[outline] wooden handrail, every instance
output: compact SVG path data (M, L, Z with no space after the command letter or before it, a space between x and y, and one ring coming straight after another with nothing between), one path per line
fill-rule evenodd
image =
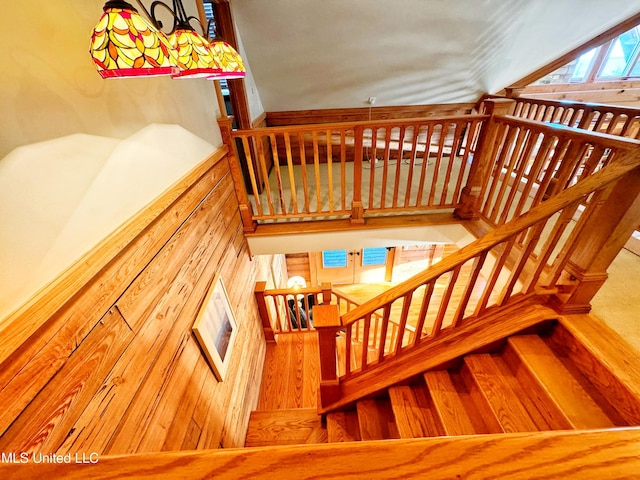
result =
M493 247L505 241L513 235L523 231L554 214L558 211L574 203L592 192L602 188L634 169L640 166L640 156L638 152L628 152L621 156L612 164L555 196L526 213L508 223L501 226L442 260L428 269L395 286L378 296L364 303L355 309L342 316L342 325L346 326L356 321L413 291L422 285L434 280L479 255L484 251Z
M97 458L86 455L87 463L75 463L76 457L69 463L0 463L0 476L17 480L30 480L34 478L79 479L109 479L206 478L227 479L250 478L271 479L352 478L356 476L374 479L416 478L446 479L457 478L556 478L582 480L586 476L592 479L631 478L640 470L640 430L636 426L609 430L555 431L376 441L192 451L182 451L98 457L97 463L90 463Z
M614 112L620 114L630 114L636 116L640 116L640 108L615 105L586 102L580 102L568 100L557 100L543 99L531 97L516 97L511 99L520 102L534 103L542 105L558 107L575 108L584 108L592 110L606 110L610 112ZM482 96L481 102L485 99L501 99L506 97L499 95L489 95Z
M471 120L486 120L489 115L481 114L472 114L470 115L457 115L430 117L422 117L395 119L379 120L370 120L350 122L328 123L267 127L248 130L236 130L232 132L232 136L239 137L256 134L264 135L290 133L294 132L309 133L316 131L322 131L348 129L352 129L355 127L363 127L366 131L367 127L376 126L399 126L427 122L432 123L451 122Z
M512 98L516 103L514 115L519 117L566 125L594 132L598 131L629 138L638 138L640 134L640 108L602 104L552 100L518 96ZM477 105L477 109L481 111L483 102L487 100L505 98L497 95L484 95Z
M596 144L601 143L614 148L620 148L628 150L635 148L640 144L639 140L617 136L601 132L587 130L560 124L550 123L520 117L513 115L504 115L503 118L506 123L516 124L520 125L533 127L537 130L544 132L562 136L569 135L574 139L581 140Z

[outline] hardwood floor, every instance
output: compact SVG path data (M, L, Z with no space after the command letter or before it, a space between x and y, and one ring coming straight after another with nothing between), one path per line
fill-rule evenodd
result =
M268 344L264 366L263 377L257 410L280 410L300 408L317 408L318 385L320 380L319 352L317 332L300 333L282 334L277 336L277 344Z

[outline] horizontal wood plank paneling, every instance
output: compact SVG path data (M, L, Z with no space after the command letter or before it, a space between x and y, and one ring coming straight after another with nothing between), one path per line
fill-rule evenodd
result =
M182 180L179 191L182 196L177 196L178 186L174 187L131 221L132 226L123 228L126 233L113 235L96 249L97 260L90 252L86 260L73 267L68 275L74 276L79 293L62 299L57 298L61 293L56 289L51 295L56 298L46 297L33 305L33 315L28 312L16 318L19 332L10 326L0 336L2 355L8 357L0 365L0 403L6 406L0 413L0 433L4 432L11 422L26 406L53 375L60 370L69 357L100 318L121 295L125 286L132 282L140 272L174 233L177 227L192 211L207 193L215 179L215 174L211 167L218 164L224 156L216 153L186 177L191 183ZM26 342L22 334L35 324L43 324ZM100 272L86 281L87 276L81 267L85 267L86 271L96 271L97 264L107 264ZM138 232L142 225L148 226L135 238L129 236L134 232ZM50 313L54 305L64 304L55 314ZM167 195L174 203L168 204ZM88 282L80 287L82 281Z
M69 299L77 294L81 294L97 280L108 282L112 277L105 270L117 264L116 273L121 274L131 268L136 275L158 250L157 244L150 248L151 255L140 259L136 257L129 258L129 262L114 263L113 259L118 255L125 256L135 253L139 255L143 253L145 246L165 235L164 241L174 233L175 229L168 232L155 229L158 225L157 218L162 215L174 215L183 219L190 213L193 207L189 208L188 202L193 199L193 188L202 185L196 181L224 157L226 162L227 147L221 147L213 155L167 189L148 207L127 222L80 259L57 278L35 295L24 305L0 323L0 358L3 374L8 372L10 362L5 362L9 356L14 356L17 350L24 351L27 337L32 344L34 334L41 336L35 351L54 336L61 325L51 321L54 315L60 315L60 309L69 306ZM110 292L111 288L97 288L101 293ZM123 284L127 279L120 278L115 284ZM94 292L94 302L102 296ZM202 197L204 192L195 196L198 202ZM132 243L137 244L135 249L129 248ZM43 335L41 330L46 330L49 334ZM91 309L95 309L96 304L91 304ZM68 322L63 319L62 326ZM79 310L75 304L73 310Z
M466 104L417 105L375 107L349 108L266 112L266 122L268 126L299 125L303 124L347 122L371 120L384 120L393 119L466 114L471 113L474 106L473 102Z
M77 418L92 397L96 395L104 377L110 370L122 351L133 338L133 334L118 311L115 307L99 322L58 374L46 386L41 393L29 405L8 431L0 439L0 451L43 452L55 452L73 427Z
M256 406L266 346L252 290L262 260L250 260L225 155L214 157L169 208L156 212L147 229L117 251L122 251L65 306L65 312L50 320L40 332L7 356L0 374L0 398L6 407L0 415L5 432L0 441L2 451L61 452L155 452L169 449L234 447L243 445L250 412ZM239 328L228 379L218 383L190 329L215 273L220 273L227 288Z

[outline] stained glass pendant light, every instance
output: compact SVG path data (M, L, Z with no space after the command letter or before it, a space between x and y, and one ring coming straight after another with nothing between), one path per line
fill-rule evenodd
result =
M168 36L169 42L174 50L177 54L179 63L185 67L178 73L173 75L174 78L207 78L213 75L220 75L222 71L211 50L209 42L194 30L188 24L182 24L177 27L173 33Z
M99 74L104 78L168 75L177 75L181 68L176 55L164 34L151 25L148 21L138 14L137 10L125 1L119 0L108 0L103 7L104 12L92 33L90 51L93 60Z
M230 79L241 78L245 77L245 69L242 58L232 46L223 41L215 41L210 44L213 55L216 61L221 68L222 72L209 77L210 80Z

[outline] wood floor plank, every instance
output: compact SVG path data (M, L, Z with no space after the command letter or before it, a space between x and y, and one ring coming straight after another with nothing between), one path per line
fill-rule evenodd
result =
M430 436L430 430L428 426L426 418L431 415L429 411L419 404L418 400L410 386L391 387L388 391L398 431L401 438L418 438Z
M282 348L276 349L275 365L272 367L277 374L272 378L273 386L272 395L269 401L270 407L275 410L278 409L287 409L288 401L289 379L290 368L291 362L296 363L296 359L291 357L291 335L282 335L278 340L278 346Z
M464 361L480 391L505 432L517 432L538 431L537 427L520 401L504 379L502 374L490 354L477 354L465 356Z
M477 432L469 416L462 399L451 379L449 372L442 370L425 372L424 378L430 393L434 406L434 412L438 417L446 435L461 435L481 433Z
M275 396L276 388L276 381L278 373L274 367L277 363L277 359L276 342L267 344L261 385L257 410L270 410L274 409L271 401Z
M539 431L552 430L553 422L549 421L542 405L540 404L539 397L532 393L528 387L521 383L506 362L503 354L496 354L491 356L502 373L503 378L527 411Z
M446 435L440 420L435 412L435 407L433 401L425 384L420 384L418 385L413 385L412 389L418 403L422 408L422 412L424 416L426 426L428 431L428 435L433 437L437 436Z
M318 398L318 391L320 380L320 363L318 338L317 333L314 331L304 334L304 369L302 399L302 408L317 408Z
M322 425L320 417L315 409L294 409L288 410L254 411L251 415L245 443L245 447L254 447L276 445L288 445L312 443L327 443L327 430Z
M508 342L510 346L517 355L526 374L532 381L527 385L533 389L541 389L557 407L571 427L577 429L605 428L614 426L610 419L594 401L540 337L533 335L511 337Z
M341 442L361 441L361 438L358 421L358 415L356 411L339 411L327 415L327 427L328 443Z
M300 408L304 407L302 403L305 362L304 353L304 334L296 334L294 335L287 335L290 339L290 357L287 394L286 401L287 409Z
M316 331L278 335L277 343L268 343L264 363L262 380L258 403L258 410L266 410L304 408L317 408L320 372L318 339Z

